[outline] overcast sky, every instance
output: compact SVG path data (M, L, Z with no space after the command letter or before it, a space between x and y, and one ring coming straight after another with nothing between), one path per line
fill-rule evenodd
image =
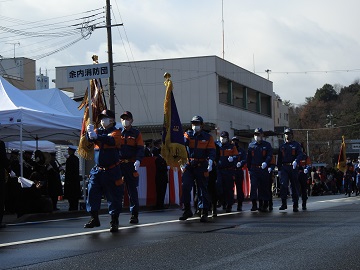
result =
M360 0L222 0L155 0L111 0L113 23L124 23L123 27L112 28L113 40L114 62L124 61L162 59L211 55L222 57L224 49L226 60L272 81L274 91L283 99L295 104L303 104L306 97L314 96L316 90L326 84L346 86L360 79L360 37L358 30L360 23ZM44 26L42 32L49 32L50 26L63 21L64 26L68 20L104 11L106 0L47 0L0 0L0 26L8 28L0 30L0 55L12 58L15 50L16 56L31 57L40 55L39 49L44 53L68 44L81 35L59 39L34 37L35 32L41 33L40 28L31 29L32 22ZM59 52L42 58L37 61L37 68L47 69L50 79L55 79L55 67L69 65L91 64L91 55L98 54L100 62L107 62L106 29L96 29L88 39L83 39L71 46ZM223 49L222 4L223 10L225 45ZM24 39L24 33L18 34L13 31L34 32ZM100 9L89 13L83 12ZM264 70L271 70L268 75Z

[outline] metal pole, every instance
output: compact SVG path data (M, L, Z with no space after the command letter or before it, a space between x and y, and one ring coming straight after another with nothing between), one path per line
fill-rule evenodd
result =
M309 131L307 131L307 156L311 157L310 156L309 147Z
M112 44L111 23L111 18L110 9L111 5L110 4L110 0L106 0L106 21L107 35L108 55L108 62L110 67L109 76L109 100L110 110L114 111L115 113L114 93L114 88L113 67L113 59Z

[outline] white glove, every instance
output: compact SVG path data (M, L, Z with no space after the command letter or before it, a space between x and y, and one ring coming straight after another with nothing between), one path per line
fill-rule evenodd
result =
M89 131L88 134L89 138L93 140L96 140L97 138L97 133L96 135L95 131Z
M307 174L308 173L308 169L304 169L304 173Z
M213 162L210 158L208 162L208 167L207 168L208 172L212 171L212 168Z
M281 177L281 173L282 172L278 171L278 176L279 180Z
M268 169L269 174L270 173L272 172L272 168L270 166Z
M93 124L89 124L86 129L88 131L86 132L91 132L95 130L94 127L94 125Z
M185 169L185 166L184 165L180 165L181 172L184 173Z
M265 162L264 161L261 165L261 168L264 169L267 167L267 163Z
M293 168L294 170L297 166L297 162L295 161L297 160L293 161L292 166L293 164Z
M239 168L241 167L241 162L237 162L236 167Z
M15 178L16 176L16 175L11 169L11 172L9 174L11 178Z
M136 160L134 164L135 171L139 171L138 170L140 166L140 161L138 160Z
M231 156L229 156L228 159L229 162L233 162L233 157Z
M169 166L167 166L167 170L170 170L171 167Z

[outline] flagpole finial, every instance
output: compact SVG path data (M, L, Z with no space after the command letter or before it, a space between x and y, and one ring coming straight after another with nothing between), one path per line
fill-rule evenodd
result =
M171 77L170 73L166 72L164 74L164 78L167 79Z
M99 63L98 60L98 56L97 55L93 55L92 58L94 64L98 64Z

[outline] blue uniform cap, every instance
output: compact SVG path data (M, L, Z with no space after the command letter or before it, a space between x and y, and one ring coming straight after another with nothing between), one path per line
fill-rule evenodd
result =
M191 121L191 123L199 123L203 124L203 118L200 116L194 116Z
M226 131L222 131L220 135L220 137L225 137L229 138L229 133Z
M254 134L262 134L263 133L263 129L261 128L257 128L254 130Z

